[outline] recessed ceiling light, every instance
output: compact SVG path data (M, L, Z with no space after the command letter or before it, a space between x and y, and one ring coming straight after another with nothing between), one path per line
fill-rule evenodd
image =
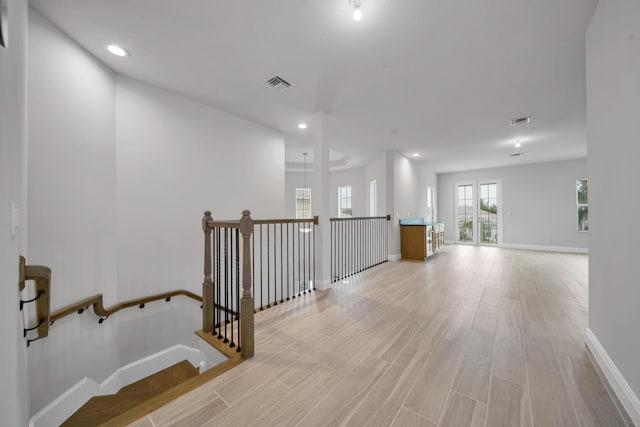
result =
M520 141L519 141L515 143L515 147L518 148L522 147L520 146L522 145Z
M123 48L119 46L111 44L107 46L107 49L113 54L120 57L124 57L129 56L129 52Z
M299 123L301 124L298 124L298 128L301 129L307 129L308 125L307 127L307 124L303 123Z
M362 11L360 7L358 7L360 6L356 7L353 13L353 19L357 22L361 20L362 18Z
M418 153L413 153L412 156L415 157L419 157L420 154Z

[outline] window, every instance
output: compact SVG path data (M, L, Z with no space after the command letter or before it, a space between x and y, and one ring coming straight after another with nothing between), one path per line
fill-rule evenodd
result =
M498 244L498 237L497 233L498 229L498 220L497 191L498 187L497 183L479 183L480 192L479 217L481 229L479 232L481 243Z
M377 216L377 184L376 180L370 181L370 216Z
M427 187L427 222L432 222L436 220L435 216L434 207L434 188L432 187Z
M577 230L585 232L589 230L588 211L588 180L586 179L576 180L576 188L577 210Z
M338 218L348 218L352 217L352 207L351 190L351 186L345 186L341 187L338 187Z
M296 219L312 218L311 205L311 188L296 188L296 194L295 192L296 202Z

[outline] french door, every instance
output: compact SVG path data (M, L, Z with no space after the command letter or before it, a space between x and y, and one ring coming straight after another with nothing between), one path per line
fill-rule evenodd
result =
M501 220L500 222L501 210L500 185L499 180L486 180L482 181L456 182L455 187L455 239L457 244L480 245L497 245L500 240Z

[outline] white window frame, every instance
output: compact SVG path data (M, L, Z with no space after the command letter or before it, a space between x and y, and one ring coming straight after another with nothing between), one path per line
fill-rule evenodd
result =
M352 194L352 186L338 186L338 218L351 218L353 213ZM343 211L343 201L347 201L345 200L349 200L349 208L345 207L344 209L351 209L351 214L345 214L341 211ZM348 196L342 197L343 189L348 189Z
M576 182L575 192L576 194L576 228L578 232L582 232L587 233L589 232L589 222L588 218L589 214L589 208L588 210L589 205L588 201L589 197L588 192L588 177L583 179L577 179ZM582 181L587 182L587 203L580 203L579 199L578 190L578 184ZM581 208L586 208L587 215L586 228L581 230L579 220L580 216L579 211L580 213Z
M454 219L454 229L455 233L454 240L456 244L480 246L502 246L503 227L502 200L502 183L501 179L487 179L483 180L465 181L454 182ZM479 190L481 185L486 184L491 184L493 183L497 184L497 202L498 206L497 215L498 220L497 243L482 243L479 234L480 230L478 218L478 214L480 207L480 198ZM458 199L457 197L459 185L468 185L472 186L473 215L472 220L473 239L470 241L463 241L459 240L459 231L457 217L457 211Z
M377 181L373 179L370 183L370 202L369 211L370 209L369 215L373 217L378 215L377 214Z
M295 219L303 219L312 218L312 201L311 188L295 188ZM308 199L309 203L308 216L305 217L306 209L298 209L298 199L303 200ZM308 197L304 197L307 195L304 193L308 193Z

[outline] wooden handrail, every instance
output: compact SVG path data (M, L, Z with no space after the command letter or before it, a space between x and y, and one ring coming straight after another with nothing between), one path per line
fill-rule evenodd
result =
M35 284L35 291L36 297L28 302L36 302L36 313L38 324L36 328L25 329L25 335L28 330L38 329L38 339L48 336L50 309L50 294L51 272L49 267L37 265L26 265L26 261L24 257L20 255L19 260L19 287L20 291L24 290L26 281L34 280ZM21 311L22 307L24 301L21 301Z
M254 224L280 224L301 223L307 223L311 222L317 226L319 222L319 216L315 216L312 218L298 219L277 219L257 220L253 220Z
M99 294L83 299L72 304L52 312L49 319L51 323L75 312L82 312L91 305L95 314L103 319L125 308L136 306L163 299L167 300L169 298L180 295L188 297L197 301L202 302L202 297L186 290L176 290L125 301L106 308L103 305L103 295Z
M313 224L318 225L319 221L319 216L314 216L313 218L297 219L288 218L280 219L271 219L253 220L255 224L279 224L304 223L308 223L312 222ZM240 221L236 220L219 220L207 219L206 225L210 228L215 227L236 228L240 228Z
M208 219L207 222L207 226L210 228L216 227L231 228L240 228L240 221L236 220L218 220Z
M364 217L359 217L339 218L330 218L331 223L332 222L339 221L346 221L361 220L382 219L389 221L391 220L391 215L387 215L385 216Z

